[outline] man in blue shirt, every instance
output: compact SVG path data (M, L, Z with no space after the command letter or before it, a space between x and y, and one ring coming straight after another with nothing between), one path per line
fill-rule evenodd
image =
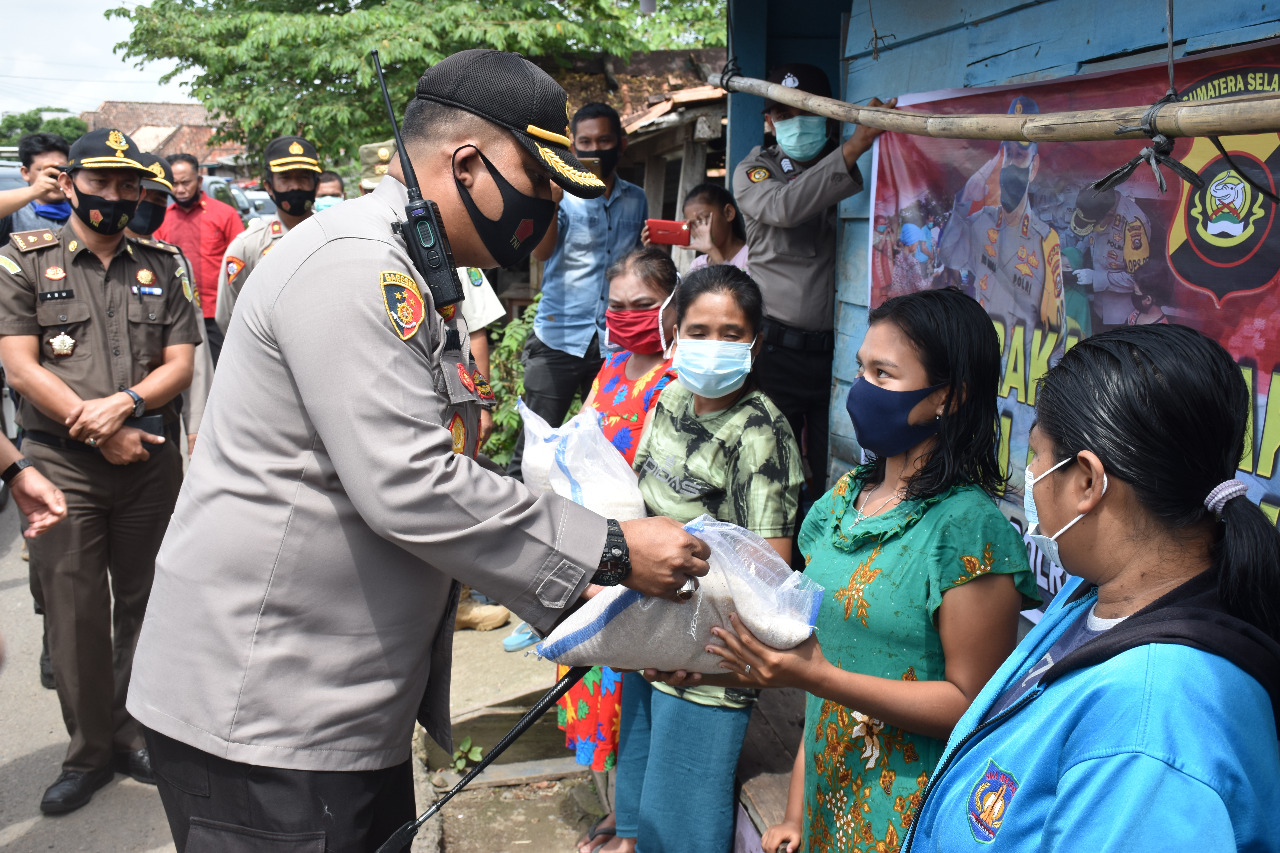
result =
M22 164L20 175L30 186L0 193L0 245L7 243L12 233L40 229L59 229L65 224L71 212L71 207L57 182L58 170L68 162L69 145L60 135L49 133L30 133L19 139L19 157Z
M533 256L546 263L534 327L522 353L526 405L555 427L562 423L577 392L585 399L603 360L601 349L608 296L607 268L637 246L649 207L643 189L616 176L615 170L627 143L617 111L603 103L589 103L577 111L571 122L572 149L579 158L598 158L606 190L603 197L588 200L566 195L553 183L552 195L558 206L557 216ZM520 478L523 432L507 473Z

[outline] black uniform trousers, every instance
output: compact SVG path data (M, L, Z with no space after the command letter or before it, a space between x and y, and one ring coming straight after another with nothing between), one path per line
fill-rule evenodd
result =
M243 764L218 757L148 729L146 736L161 797L178 853L372 853L403 825L416 817L410 761L383 770L342 772L291 770Z
M141 728L125 709L133 656L151 588L156 557L181 486L182 468L180 451L172 437L164 445L149 445L150 459L117 467L91 448L61 448L38 442L29 433L23 444L24 455L66 495L68 518L29 544L31 566L38 577L57 692L70 741L63 765L66 770L91 771L110 767L114 753L131 752L145 747Z
M765 343L756 359L753 369L756 382L786 417L807 462L809 479L801 504L810 505L826 491L833 356L831 352L797 350Z

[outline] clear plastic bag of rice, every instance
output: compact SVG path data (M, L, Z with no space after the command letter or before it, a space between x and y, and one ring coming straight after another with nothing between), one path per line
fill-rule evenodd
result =
M611 587L593 597L565 619L536 649L539 656L567 666L600 664L619 669L654 669L721 674L720 658L705 651L715 626L729 627L728 616L734 612L759 640L774 648L789 649L811 636L824 589L811 579L792 570L764 539L749 531L704 515L685 525L685 529L707 543L711 550L710 569L691 599L680 603L646 596L621 586Z
M646 517L647 513L636 475L621 454L605 436L600 425L600 414L588 406L561 427L554 428L520 401L518 407L525 428L525 447L521 465L525 484L535 492L553 492L571 500L604 517L624 521Z

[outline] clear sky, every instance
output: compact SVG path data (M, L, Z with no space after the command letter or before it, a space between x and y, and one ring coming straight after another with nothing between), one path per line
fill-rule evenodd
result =
M95 109L105 100L188 102L192 100L177 80L161 87L157 80L174 66L170 63L149 63L141 69L135 67L136 60L124 61L112 48L128 37L131 25L126 19L105 19L103 12L109 8L141 5L131 0L18 0L4 3L0 16L6 36L0 54L0 113L21 112L44 106L67 109L74 113Z

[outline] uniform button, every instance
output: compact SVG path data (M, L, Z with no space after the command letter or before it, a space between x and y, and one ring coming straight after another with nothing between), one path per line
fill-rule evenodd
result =
M113 318L115 313L114 310L109 309L107 313L108 318Z
M59 314L59 320L63 322L67 321L67 315L63 314Z
M155 320L157 318L156 317L155 313L149 313L147 317L151 320Z
M118 356L120 355L120 349L117 347L113 349L113 355Z

